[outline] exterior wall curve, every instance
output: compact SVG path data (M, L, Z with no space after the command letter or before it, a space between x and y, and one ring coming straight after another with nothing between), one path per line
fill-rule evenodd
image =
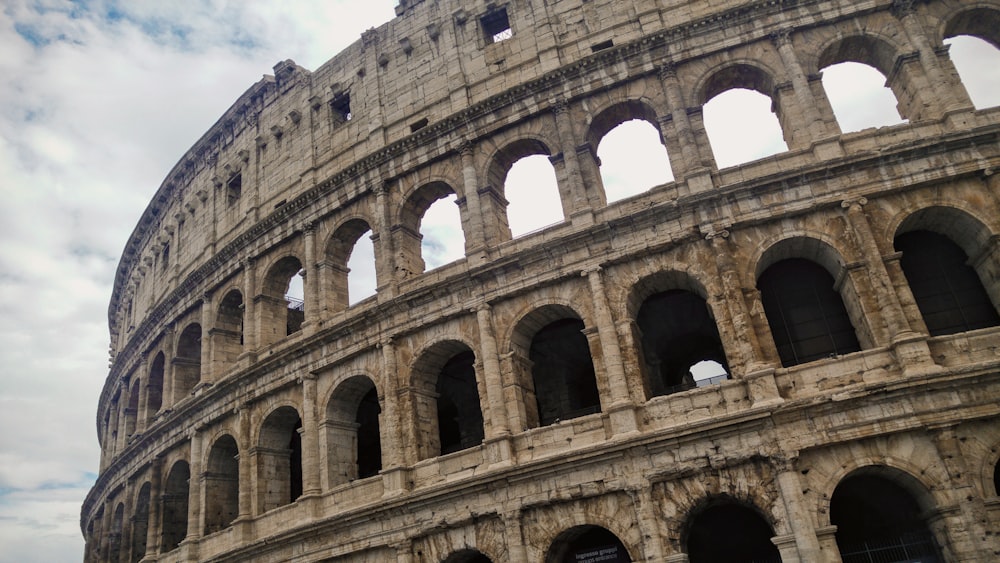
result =
M931 337L893 245L897 231L912 224L938 230L964 250L995 307L1000 298L1000 108L974 109L940 39L967 32L996 43L995 32L967 14L1000 14L1000 3L953 0L684 3L605 0L479 4L401 0L396 15L312 72L284 60L236 101L171 170L140 219L121 256L109 307L111 365L96 412L101 472L80 513L86 561L455 562L480 554L495 562L540 563L566 547L577 526L603 528L625 546L631 561L685 563L685 525L706 500L725 498L756 507L770 526L782 561L840 562L837 533L829 517L832 492L854 470L882 466L906 473L925 488L926 524L941 560L986 561L1000 557L1000 502L994 487L1000 429L1000 325ZM807 257L831 273L861 350L782 367L756 279L773 260L791 256ZM644 299L672 288L696 293L703 325L715 323L727 373L650 392L649 382L661 359L645 350L638 313ZM701 116L705 97L735 87L753 87L771 98L789 151L720 170ZM608 204L596 146L613 127L635 117L656 127L675 179ZM842 134L817 74L831 61L858 59L883 71L907 123ZM555 173L564 220L512 239L503 182L512 163L529 154L547 154ZM459 209L465 256L429 271L424 265L419 226L430 203L453 192ZM463 407L483 433L440 456L438 385L450 386L444 364L461 351L462 397L479 401ZM376 292L348 303L347 258L368 229L374 246ZM572 317L571 341L542 342L553 374L534 369L533 342L543 327ZM302 268L305 302L293 323L284 287ZM191 472L186 491L171 474L176 465ZM511 29L499 42L489 32L503 17ZM597 396L574 396L591 379ZM541 400L561 416L541 418Z

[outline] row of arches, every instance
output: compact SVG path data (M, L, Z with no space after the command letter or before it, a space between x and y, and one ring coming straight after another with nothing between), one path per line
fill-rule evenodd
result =
M837 483L829 497L828 522L834 526L835 547L844 563L859 561L906 562L917 560L931 562L944 561L945 531L934 519L937 508L931 494L917 478L899 469L882 465L867 465L851 471ZM134 495L134 516L125 520L125 502L118 502L107 528L106 556L99 560L136 563L148 553L166 553L176 549L189 534L190 503L204 502L205 517L202 535L209 535L229 527L238 516L238 469L226 467L237 454L232 437L223 436L212 446L203 478L205 489L203 499L189 498L190 465L182 459L173 463L164 480L159 500L150 492L157 486L146 480ZM726 493L712 493L694 504L680 521L677 546L688 563L782 562L781 546L790 543L780 538L774 516L751 500ZM645 547L627 544L603 522L597 521L590 524L574 525L558 533L543 551L545 563L624 562L644 560ZM454 551L441 560L445 563L479 563L495 561L502 555L481 551L473 545ZM88 543L91 550L103 549L99 537L102 514L88 525ZM994 495L1000 495L1000 461L994 469Z
M859 293L865 289L844 272L845 258L833 247L815 238L788 238L762 252L755 277L763 313L779 364L788 367L875 347L875 337ZM626 307L645 400L730 379L731 359L739 345L721 332L716 317L725 316L726 304L708 292L705 282L677 272L665 272L642 279L633 287ZM900 270L909 293L900 294L900 301L913 304L922 323L918 330L934 337L1000 325L998 285L983 259L970 264L970 254L983 256L984 226L953 208L930 208L918 211L902 222L893 244L900 253ZM534 428L601 411L608 403L608 386L599 378L600 366L591 350L598 335L588 329L589 313L572 305L550 303L522 316L502 347L514 352L504 368L520 393L521 429ZM151 424L168 396L173 404L186 397L214 366L201 364L205 356L226 367L247 350L240 307L242 296L236 289L229 291L216 310L215 328L206 332L197 322L185 327L177 338L175 356L168 362L164 351L156 352L145 375L132 380L105 415L104 431L114 452L124 448L115 436L130 437ZM476 351L477 343L453 338L419 353L410 368L410 387L426 399L412 402L421 449L420 460L477 445L484 437L483 359ZM264 287L273 287L279 293L286 291L283 280L294 268L283 267L288 258L278 261ZM274 297L268 323L287 326L288 302ZM361 385L374 409L379 408L374 381ZM203 357L200 343L205 331L212 350Z
M976 22L1000 22L997 9L980 7L942 16L941 28L921 38L905 37L924 25L916 15L917 26L901 34L900 23L884 12L870 16L879 21L863 32L853 28L815 38L805 33L779 34L761 55L725 59L715 66L692 62L676 66L658 80L660 92L649 96L601 100L593 114L576 107L555 111L556 128L546 115L544 127L530 122L472 148L473 155L439 174L431 172L438 180L397 195L400 213L380 228L371 200L359 206L354 221L335 236L325 261L338 272L329 281L334 310L357 302L388 283L458 259L482 244L495 244L565 220L587 206L595 208L669 181L678 171L683 176L707 164L731 165L808 144L863 125L839 126L823 90L836 90L834 83L841 79L852 91L857 85L856 73L847 79L835 77L843 65L862 66L887 82L886 94L895 100L903 119L918 120L956 105L972 107L947 56L921 55L918 64L907 57L916 42L926 41L929 53L946 52L944 40L977 43L975 59L1000 56L995 31ZM732 139L734 147L751 149L752 153L732 159L713 147L724 138ZM770 125L755 123L734 129L738 121L752 115L754 106ZM736 112L715 111L730 96L738 97ZM625 171L649 172L640 179L622 179ZM932 88L922 83L935 78L941 82ZM892 109L877 111L877 115L898 114ZM758 106L749 105L747 96L756 97ZM368 237L379 234L377 248ZM625 136L614 151L615 137ZM764 130L778 131L767 140ZM823 73L821 86L812 83Z

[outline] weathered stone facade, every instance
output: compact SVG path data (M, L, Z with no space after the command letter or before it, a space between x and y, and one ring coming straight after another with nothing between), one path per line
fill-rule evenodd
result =
M603 548L618 561L720 561L726 544L786 562L839 562L866 530L865 515L898 525L885 532L946 562L1000 559L1000 325L1000 108L974 110L941 41L966 33L1000 46L1000 1L828 1L512 0L507 3L406 0L393 18L311 73L287 60L246 92L176 165L143 215L121 258L109 312L112 364L97 411L102 471L81 512L87 561L579 562ZM703 126L701 107L713 95L738 86L771 96L789 151L743 165L718 170ZM608 205L594 148L614 125L644 119L660 130L676 181ZM841 61L862 61L884 72L908 124L842 134L817 76L822 68ZM513 161L545 153L555 167L565 222L512 240L503 183ZM429 204L451 193L458 196L467 256L446 266L425 272L418 229ZM346 261L359 237L372 230L378 286L376 296L348 306ZM963 270L970 288L952 291L966 306L935 305L917 276ZM683 374L694 361L709 358L726 366L726 380L696 386ZM298 314L284 298L289 277L304 273L304 305ZM956 266L932 268L907 261L917 255L957 257Z

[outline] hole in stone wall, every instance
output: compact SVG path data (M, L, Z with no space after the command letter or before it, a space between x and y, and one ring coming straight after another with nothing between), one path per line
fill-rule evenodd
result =
M518 160L511 166L504 181L504 195L508 202L507 211L508 223L513 237L518 237L560 222L564 220L554 168L546 155L538 154L525 157Z
M703 105L704 126L718 167L722 168L748 162L782 152L787 151L780 124L772 109L772 99L756 91L742 88L733 88L719 94Z
M512 38L512 32L506 8L496 8L480 18L480 22L487 44L496 43Z
M464 237L456 194L450 194L434 202L427 210L420 222L420 232L423 237L421 243L421 252L427 270L433 269L462 258L464 254Z
M642 119L632 119L616 126L601 139L597 151L600 162L600 171L608 204L645 192L651 188L674 180L666 149L662 143L660 135L654 126Z
M1000 71L1000 50L983 39L967 35L960 35L946 39L944 43L950 46L949 55L974 105L978 109L1000 106Z
M822 69L822 83L842 132L846 133L861 130L866 128L888 126L906 123L900 116L895 95L886 85L886 77L874 67L856 62L842 62Z

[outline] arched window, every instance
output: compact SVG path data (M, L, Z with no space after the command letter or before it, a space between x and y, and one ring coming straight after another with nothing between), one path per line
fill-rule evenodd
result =
M833 493L830 503L830 522L837 527L836 539L842 560L846 563L857 561L883 561L888 563L917 561L933 563L942 560L925 516L926 512L901 482L909 484L913 479L881 468L867 468L853 473L840 482Z
M587 337L583 334L584 322L578 318L562 318L543 326L532 338L528 357L532 365L532 377L537 406L539 424L543 426L593 413L600 412L600 401L592 358Z
M454 190L446 183L438 181L421 186L408 197L401 210L398 225L392 232L395 244L394 266L399 277L404 278L444 265L464 256L465 243L461 215Z
M661 135L654 122L641 118L633 118L621 122L605 134L600 140L597 150L597 154L600 161L600 170L607 201L611 203L645 192L651 188L674 180L666 148Z
M437 200L429 206L420 223L421 247L421 256L428 270L434 269L464 257L464 248L465 244L460 213L457 204L457 197L454 193Z
M736 64L719 71L707 81L702 94L704 126L710 142L718 168L744 163L788 150L782 126L774 112L775 105L770 95L774 88L773 80L760 69L746 64Z
M190 468L186 461L177 461L171 468L167 478L162 499L161 548L165 553L178 547L187 534L189 495Z
M205 490L205 535L228 528L238 515L239 478L238 445L232 436L226 435L221 437L213 444L209 454L207 470L204 478Z
M124 504L119 503L116 508L113 516L111 528L109 532L109 560L115 562L120 561L122 557L122 548L124 513Z
M175 403L189 396L200 379L201 367L201 360L202 332L200 324L192 323L186 327L178 337L176 355L173 361L174 384L173 388L173 402Z
M1000 325L1000 318L975 270L967 264L969 258L963 250L946 236L926 230L915 230L898 235L894 242L895 249L902 252L900 264L929 332L933 336L952 334L987 327Z
M599 561L603 563L630 563L632 559L625 546L617 536L603 527L592 525L583 525L574 527L559 534L548 549L545 558L545 563L579 563L583 561Z
M304 302L304 281L301 276L303 269L301 261L293 256L286 256L272 266L265 277L259 303L261 311L260 345L268 345L300 330L305 316L305 308L311 305Z
M137 379L132 382L129 389L126 407L124 412L125 418L125 427L126 439L134 435L136 431L137 414L139 407L139 398L141 381Z
M874 67L863 63L847 61L834 64L822 69L822 83L840 127L844 133L862 130L866 128L896 125L907 121L899 116L897 100L891 89L887 88L885 75Z
M367 222L361 219L352 219L340 226L334 233L327 247L325 265L329 272L327 285L328 297L328 305L335 310L340 310L374 294L376 287L374 247L371 240L372 232Z
M382 468L379 417L381 411L376 386L365 376L355 376L341 383L334 392L327 408L327 419L325 423L329 481L331 485L338 485L353 480L377 475Z
M232 367L242 353L244 344L244 301L240 290L232 289L225 295L220 303L215 326L210 332L212 336L213 370L216 374L222 374Z
M719 498L708 502L691 514L682 532L682 542L686 547L689 563L708 563L781 562L779 552L771 540L774 535L772 527L754 508L729 498Z
M1000 461L999 459L995 465L993 475L994 495L996 496L1000 496Z
M962 11L949 21L944 31L944 43L949 45L949 55L975 107L979 109L1000 105L1000 75L997 71L1000 66L1000 10L987 7L976 7Z
M508 222L512 237L517 237L563 221L563 211L554 168L546 155L535 154L521 158L510 166L504 181L504 195L508 202L507 211Z
M711 384L728 378L728 369L725 355L716 323L711 317L705 300L696 294L685 290L675 289L653 294L644 300L639 310L636 321L641 334L641 342L647 377L647 397L663 395Z
M146 550L149 519L150 497L151 484L147 481L140 488L135 500L135 508L133 512L131 538L131 555L128 561L131 563L137 563L144 557Z
M147 386L147 399L146 410L148 419L146 421L148 425L150 419L159 411L162 405L162 397L164 377L165 359L163 352L159 352L154 358L150 366L149 375Z
M463 549L448 556L442 563L492 563L491 559L479 551L472 549Z
M845 354L861 350L856 333L840 295L834 288L834 279L824 268L813 262L802 258L789 258L771 265L758 277L757 286L761 293L762 304L783 366L787 367L832 356Z
M417 443L419 459L423 459L454 452L479 445L484 439L483 417L475 371L475 355L465 344L454 340L436 344L424 352L414 364L413 373L413 390L417 413Z
M258 492L258 507L260 513L294 502L302 493L302 451L300 434L301 420L297 411L291 407L285 406L277 409L267 416L261 428L256 456Z

